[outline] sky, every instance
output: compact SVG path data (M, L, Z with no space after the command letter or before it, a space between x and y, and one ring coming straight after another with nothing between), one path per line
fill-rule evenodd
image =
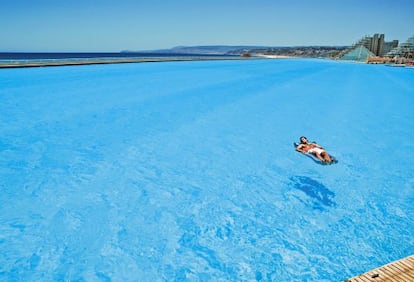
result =
M317 45L338 46L351 45L364 36L376 33L384 33L386 42L396 39L403 42L414 34L414 1L409 0L248 0L87 0L0 0L0 52L116 52L124 50L140 51L145 50L166 49L179 46L216 45L283 46L302 46Z

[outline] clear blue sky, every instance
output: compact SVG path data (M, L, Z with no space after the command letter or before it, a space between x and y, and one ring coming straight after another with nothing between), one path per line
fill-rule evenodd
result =
M273 46L312 45L350 45L363 36L384 32L386 41L396 39L403 41L414 34L414 1L410 0L240 0L60 0L1 0L0 11L0 52L15 51L108 51L162 49L176 46L211 45L250 45Z

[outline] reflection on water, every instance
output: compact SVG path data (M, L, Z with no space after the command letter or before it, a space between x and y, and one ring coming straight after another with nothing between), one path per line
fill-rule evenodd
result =
M326 207L331 207L336 205L334 201L332 200L335 195L336 194L329 190L326 186L319 182L309 177L305 176L295 176L290 178L293 187L304 192L308 196L310 201L306 204L312 204L314 209L322 210Z

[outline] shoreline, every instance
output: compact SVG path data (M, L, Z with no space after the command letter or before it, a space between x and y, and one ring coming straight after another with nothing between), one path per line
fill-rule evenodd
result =
M113 58L107 59L102 58L98 59L67 59L48 61L38 61L8 62L0 63L0 69L5 68L19 68L42 67L72 66L88 65L105 64L135 63L160 62L169 62L192 61L198 61L231 60L240 60L253 59L251 58L245 58L237 56L233 57L230 56L226 57L207 57L198 56L194 57L171 57L167 58L163 57L145 58L132 58L122 59L118 58L114 59Z
M296 57L285 55L273 55L259 54L255 54L256 57L264 58L269 59L285 59L296 58Z

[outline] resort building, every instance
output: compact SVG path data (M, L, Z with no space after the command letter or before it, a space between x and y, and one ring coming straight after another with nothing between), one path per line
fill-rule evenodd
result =
M400 46L393 48L387 55L388 57L395 58L402 58L411 59L411 61L414 57L414 36L411 36L411 37L407 39L407 41L401 44L400 45Z
M382 52L385 56L386 55L393 49L398 47L398 40L394 40L389 42L384 42L382 50Z
M358 61L364 62L367 61L369 57L373 57L376 55L372 53L372 52L362 45L353 48L344 54L341 58L341 60L345 60Z
M366 36L361 39L354 44L342 55L341 59L346 60L366 61L370 57L383 56L398 46L398 40L394 40L389 42L385 42L385 38L384 34L375 34L372 36Z

